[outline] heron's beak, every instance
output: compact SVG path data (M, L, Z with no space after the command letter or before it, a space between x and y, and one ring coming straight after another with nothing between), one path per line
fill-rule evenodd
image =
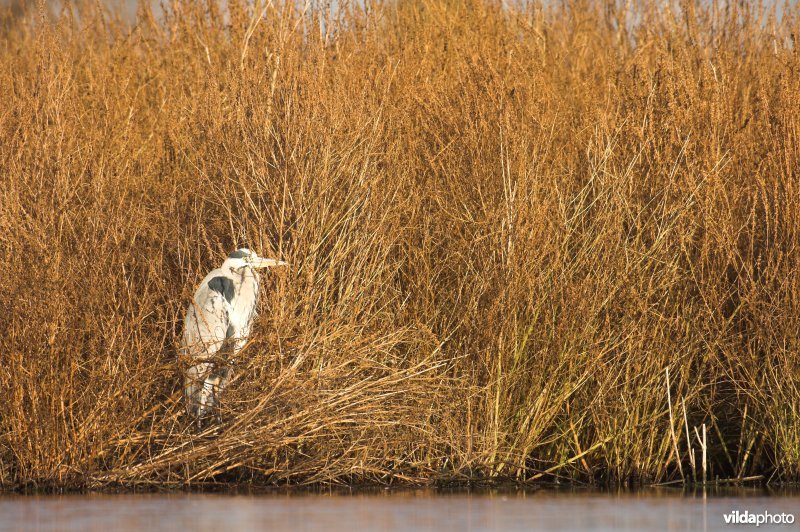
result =
M255 257L249 260L249 265L253 268L267 268L277 266L285 266L289 264L285 261L269 258Z

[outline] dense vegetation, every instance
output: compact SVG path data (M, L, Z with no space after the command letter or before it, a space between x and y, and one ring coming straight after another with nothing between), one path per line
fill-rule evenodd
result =
M703 426L706 430L707 478L761 478L775 482L800 478L800 174L800 58L794 40L800 31L797 9L772 10L742 2L562 1L511 6L491 1L408 0L324 8L281 1L219 4L173 1L162 13L142 4L133 27L92 3L8 10L0 22L0 335L0 483L8 488L30 485L83 486L244 482L263 484L334 482L420 483L477 480L608 482L664 482L701 477ZM241 244L290 262L291 268L268 275L255 335L224 398L222 420L198 432L182 414L179 346L182 314L198 281Z

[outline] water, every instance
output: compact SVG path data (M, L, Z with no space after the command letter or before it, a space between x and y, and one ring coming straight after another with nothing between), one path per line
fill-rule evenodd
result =
M459 493L445 494L427 491L406 491L348 495L334 494L280 494L257 495L187 494L26 496L0 496L0 530L85 531L167 530L214 531L265 530L320 531L337 530L460 531L509 530L741 530L756 529L755 525L725 524L724 515L736 510L754 513L791 514L800 520L800 496L793 494L776 497L757 492L739 492L735 495L683 495L674 492L649 490L622 494L542 491L532 492ZM790 530L800 525L798 521L793 524L761 526L757 530Z

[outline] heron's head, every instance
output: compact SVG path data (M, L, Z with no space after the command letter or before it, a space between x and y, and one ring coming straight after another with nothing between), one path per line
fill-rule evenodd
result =
M236 269L244 267L248 267L256 269L263 268L267 268L275 266L284 266L289 264L285 261L269 258L260 257L254 252L246 248L240 248L230 254L225 263L232 268Z

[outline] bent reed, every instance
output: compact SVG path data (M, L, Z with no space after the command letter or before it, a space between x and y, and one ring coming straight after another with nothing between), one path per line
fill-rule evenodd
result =
M344 3L335 10L289 2L174 2L156 13L144 1L132 26L92 2L7 9L0 24L0 288L4 294L0 333L0 482L3 487L191 486L238 482L266 485L333 483L421 484L478 481L617 483L699 482L723 479L782 482L800 479L800 175L800 69L798 12L730 2L524 2L426 0ZM222 420L198 432L181 412L180 319L201 276L242 244L292 265L265 276L260 315L222 403Z

